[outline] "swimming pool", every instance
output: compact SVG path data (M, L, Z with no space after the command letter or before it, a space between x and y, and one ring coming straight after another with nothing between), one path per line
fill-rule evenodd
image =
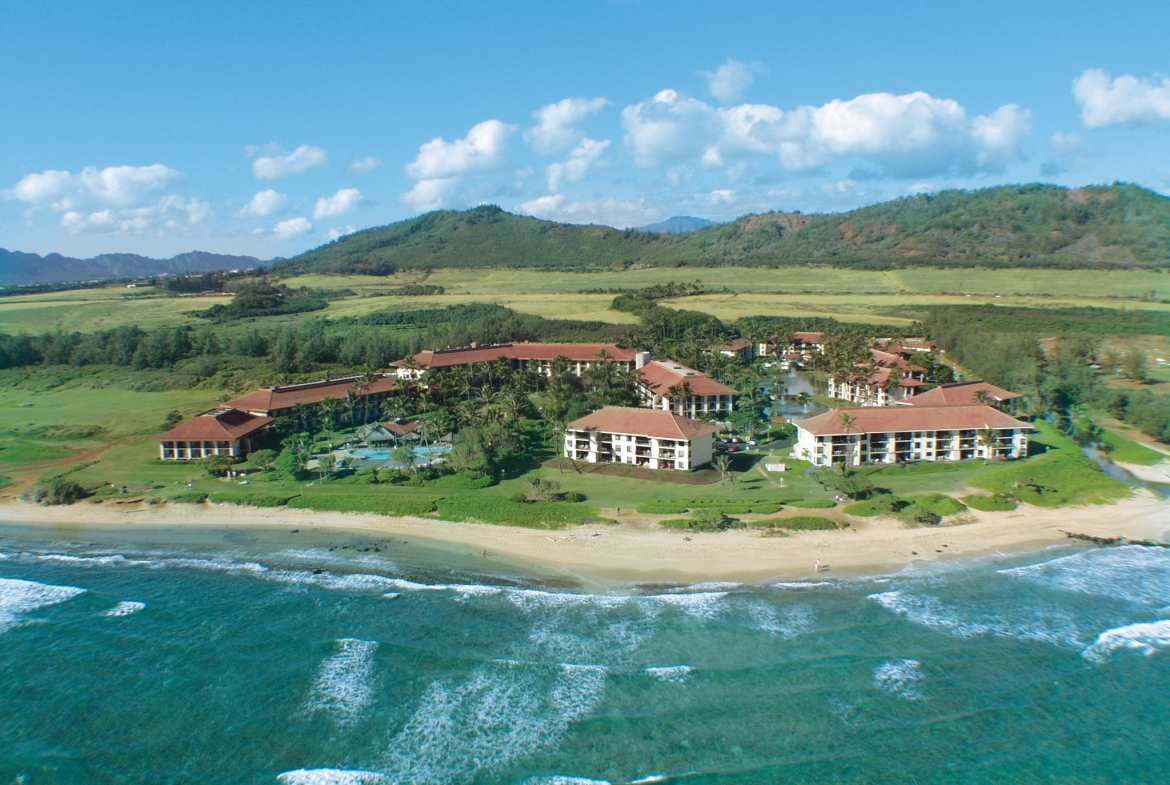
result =
M429 462L445 456L451 449L449 445L433 445L429 446L418 446L411 448L416 462ZM367 448L349 450L351 455L367 461L387 461L392 460L390 450Z

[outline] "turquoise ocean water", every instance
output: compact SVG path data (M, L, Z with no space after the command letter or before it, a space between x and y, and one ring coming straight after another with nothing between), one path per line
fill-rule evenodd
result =
M769 585L603 586L508 569L487 560L396 540L321 533L46 530L0 527L0 783L392 783L564 785L641 782L718 783L1118 783L1167 781L1170 748L1170 551L1150 548L1057 549L1026 556L957 561L874 579L797 581Z

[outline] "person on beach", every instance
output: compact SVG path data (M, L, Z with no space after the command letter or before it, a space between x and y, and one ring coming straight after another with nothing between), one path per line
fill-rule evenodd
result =
M814 574L819 573L820 560L818 558L815 562L814 567Z

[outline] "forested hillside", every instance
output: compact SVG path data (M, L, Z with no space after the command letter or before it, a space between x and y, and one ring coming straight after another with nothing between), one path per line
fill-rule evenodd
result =
M1162 266L1170 263L1170 199L1131 184L1072 189L1037 184L918 195L838 214L766 213L676 236L605 227L569 225L509 214L491 205L462 212L439 211L383 227L359 232L276 265L278 273L335 272L386 274L398 269L453 267L542 267L567 269L629 265L776 266L815 263L869 269L915 266L1055 267L1060 268Z
M135 254L105 254L86 259L80 259L52 253L45 256L0 248L0 286L10 286L145 277L163 274L178 275L259 267L264 263L255 257L226 255L197 251L180 254L169 259L156 259Z

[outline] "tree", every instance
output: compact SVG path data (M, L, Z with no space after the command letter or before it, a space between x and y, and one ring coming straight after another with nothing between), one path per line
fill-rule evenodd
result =
M301 424L302 431L308 430L308 424L311 414L309 406L301 401L297 401L294 405L294 410L298 419Z
M1126 378L1139 383L1144 383L1147 379L1146 365L1147 359L1145 353L1137 349L1132 349L1125 353L1122 364L1122 373Z
M273 450L269 449L262 449L254 451L249 455L247 463L261 470L269 468L277 457L277 453Z
M984 388L975 389L974 398L977 403L987 405L989 401L989 396L988 391Z
M841 425L845 432L846 438L846 450L845 463L850 463L852 449L851 433L852 429L856 427L856 419L847 410L841 410L838 414L838 418Z
M318 462L318 468L321 479L323 480L333 473L336 466L336 457L331 453L327 453L319 457Z
M713 461L713 465L720 474L721 480L721 485L725 484L727 478L730 473L731 460L728 454L724 453L716 456Z
M984 427L978 430L976 434L978 443L984 450L984 466L993 455L992 450L996 443L997 439L997 434L995 430L986 424Z
M414 451L411 446L403 444L397 446L390 451L390 458L409 473L413 473L415 465L414 455Z
M823 484L832 487L839 493L848 497L853 500L867 496L873 489L873 485L867 474L849 466L848 463L834 464L830 471L823 474Z
M322 420L331 439L334 429L334 420L336 405L336 401L331 397L326 397L320 402L319 406Z
M344 401L342 405L347 414L348 422L351 427L354 423L354 416L358 403L358 398L355 390L351 388L346 393Z
M550 480L545 480L535 477L530 477L525 481L528 488L528 498L532 501L545 500L549 499L560 491L560 486L558 482Z

